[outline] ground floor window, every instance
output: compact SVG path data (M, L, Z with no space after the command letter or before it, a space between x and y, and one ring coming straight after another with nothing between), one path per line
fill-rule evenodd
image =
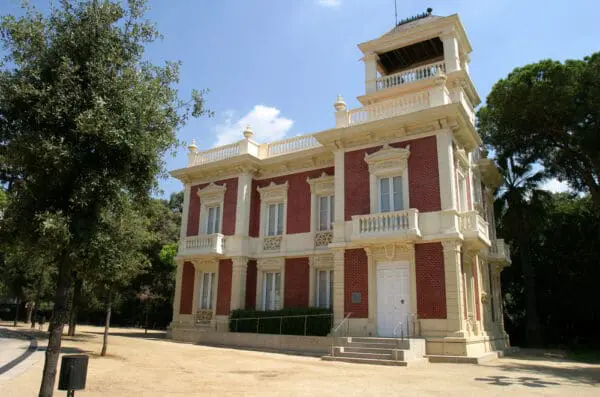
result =
M212 298L214 289L215 279L215 273L207 272L203 272L201 279L200 302L200 309L212 309L212 303L213 299Z
M333 270L319 270L317 273L317 285L316 292L317 294L316 299L317 303L317 307L322 308L331 308L333 300Z
M277 310L281 308L281 273L277 272L265 272L263 275L263 299L262 310Z

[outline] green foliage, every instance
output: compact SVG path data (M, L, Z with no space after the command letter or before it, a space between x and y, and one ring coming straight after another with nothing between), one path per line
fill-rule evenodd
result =
M271 311L260 311L252 309L238 309L231 312L229 328L233 332L243 332L271 334L298 335L325 336L331 332L333 315L331 309L311 308L288 308L286 309ZM280 318L283 316L298 316L296 317ZM311 315L306 318L305 315Z
M567 181L576 190L590 192L597 208L600 209L600 53L595 53L581 60L569 60L563 63L557 61L547 60L517 68L506 77L495 84L483 107L478 111L478 127L485 143L491 146L501 156L516 155L538 161L554 176Z

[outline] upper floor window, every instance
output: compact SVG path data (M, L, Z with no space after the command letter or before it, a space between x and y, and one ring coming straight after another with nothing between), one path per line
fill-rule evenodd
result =
M379 178L379 211L382 212L399 211L403 209L403 198L402 177L400 176L386 177Z
M208 213L206 219L206 226L205 228L206 234L220 233L220 223L221 215L220 217L221 210L220 206L207 207Z
M268 204L267 209L266 236L275 236L282 235L283 233L284 207L284 203L278 203L274 204Z
M333 195L329 196L320 196L318 200L318 230L321 231L331 230L334 220L334 209L335 205L334 196Z

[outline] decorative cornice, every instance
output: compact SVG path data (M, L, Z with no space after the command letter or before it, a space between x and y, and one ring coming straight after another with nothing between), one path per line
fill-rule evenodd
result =
M286 182L278 185L273 181L267 186L263 187L257 187L257 191L260 193L261 201L265 201L286 200L287 198L287 194L289 183L286 179Z
M327 175L324 171L320 177L310 178L307 177L306 181L309 183L312 194L321 195L333 194L335 190L335 186L334 181L335 177L332 175Z
M259 258L257 261L257 271L276 270L282 270L285 265L285 257L274 257L272 258Z
M365 160L369 166L369 172L372 174L377 174L383 172L395 172L402 174L407 167L408 159L410 155L410 146L403 148L393 148L386 143L380 150L371 154L365 154Z
M313 256L309 257L309 266L310 268L319 269L333 269L334 265L334 260L333 255L315 255L317 256Z
M445 240L441 241L443 248L444 253L453 253L460 252L461 247L462 245L462 241L457 239L452 239L450 240Z

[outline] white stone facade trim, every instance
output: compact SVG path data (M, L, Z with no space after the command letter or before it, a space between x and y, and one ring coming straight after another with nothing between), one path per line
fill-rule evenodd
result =
M403 203L405 209L409 209L409 186L408 163L408 159L410 155L410 146L403 148L393 148L386 143L380 150L374 153L365 155L365 161L369 165L370 180L370 213L375 213L380 212L379 206L380 198L380 194L378 186L378 179L384 177L393 177L398 176L402 177Z

